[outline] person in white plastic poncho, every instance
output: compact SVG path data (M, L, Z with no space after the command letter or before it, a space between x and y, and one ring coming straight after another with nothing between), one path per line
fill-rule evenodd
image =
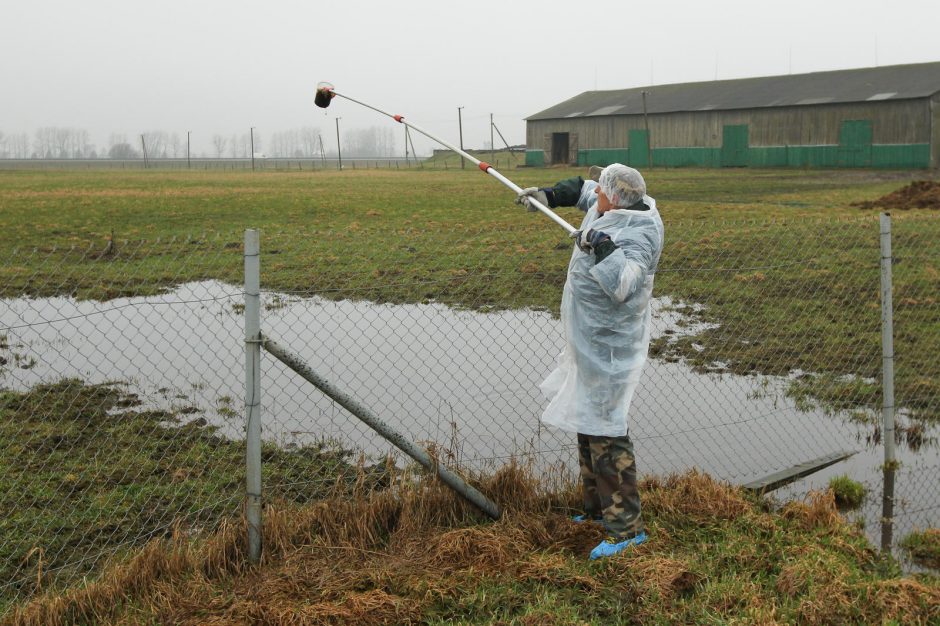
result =
M594 520L603 523L609 536L591 552L590 559L614 555L647 539L641 514L635 459L629 433L629 408L648 354L651 315L650 304L654 278L664 241L664 228L654 200L646 194L645 180L637 170L617 163L604 168L596 180L567 179L550 188L527 188L516 201L527 206L529 197L534 197L550 207L578 205L585 213L571 258L561 304L561 318L567 342L555 369L540 386L550 401L541 418L545 423L577 434L585 513L574 518L578 521Z

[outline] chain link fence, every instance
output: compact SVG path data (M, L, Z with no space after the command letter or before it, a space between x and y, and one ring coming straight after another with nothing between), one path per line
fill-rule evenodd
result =
M105 560L181 526L195 533L212 530L225 517L240 515L245 497L245 362L242 233L181 239L110 243L86 249L13 250L1 271L6 296L0 303L0 499L7 513L0 521L0 608L53 586L71 585L97 572ZM852 452L853 457L781 492L792 498L842 472L867 485L870 495L858 515L875 540L881 500L881 331L878 217L856 219L732 222L713 220L666 224L667 243L656 280L651 355L631 409L630 425L641 473L662 474L695 467L738 485L835 453ZM577 471L574 435L542 427L540 383L552 369L564 342L557 314L571 245L565 236L509 245L494 232L463 228L449 237L457 242L430 254L415 243L428 233L391 232L385 245L323 260L314 241L340 236L334 233L261 234L262 333L303 357L311 368L458 471L489 471L515 457L545 472ZM901 214L894 219L894 292L898 457L896 538L916 528L936 527L940 508L940 458L936 435L940 412L940 219ZM306 503L363 472L379 483L391 445L271 356L261 352L262 463L264 499Z
M383 169L392 170L455 169L460 168L460 160L455 153L445 151L456 158L447 159L443 151L435 151L442 153L431 159L399 156L371 157L342 157L342 164L335 154L328 157L268 157L252 159L248 157L187 157L116 159L106 158L88 159L0 159L0 170L29 170L33 171L54 170L80 171L99 170L133 170L215 171L301 171L338 170L341 164L343 170ZM524 152L498 151L499 156L491 155L491 151L475 150L471 153L483 158L489 158L489 163L498 169L515 169L524 165L525 157Z

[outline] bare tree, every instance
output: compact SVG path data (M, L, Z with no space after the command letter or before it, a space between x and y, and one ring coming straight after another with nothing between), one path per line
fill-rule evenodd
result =
M387 157L392 156L395 152L395 136L391 128L387 127L382 127L380 128L376 128L376 144L377 156L383 156Z
M88 131L84 129L77 129L73 131L73 144L72 155L76 158L86 158L94 151L94 147L91 143Z
M140 158L141 154L130 144L126 142L113 144L109 149L108 154L109 158L116 159L135 159Z
M303 156L300 150L300 133L296 130L292 129L273 133L271 139L270 156L291 157Z
M373 126L365 129L353 129L344 135L343 149L344 153L348 151L350 156L369 157L381 156L386 157L394 154L395 146L395 138L391 129Z
M217 158L221 158L227 144L227 140L223 136L219 134L215 134L212 138L212 144L215 149Z
M11 153L14 158L24 159L29 157L29 137L27 133L20 133L9 136L9 141Z
M48 127L37 128L34 134L33 154L39 158L53 158L55 147L55 129Z
M144 140L147 147L147 155L152 158L166 158L167 133L163 131L151 131L143 133Z
M237 135L233 133L230 139L230 155L233 159L238 157L237 151L238 153L238 139Z
M303 127L300 132L300 140L304 156L308 157L312 157L316 156L318 152L320 129L315 127Z
M116 145L121 144L126 144L128 143L126 134L114 133L110 133L108 140L108 145L109 149Z
M0 131L0 158L8 158L9 154L7 147L7 139L3 131Z
M169 147L173 158L177 158L179 155L182 148L182 144L181 139L178 133L174 133L170 136L169 143Z
M113 133L109 135L108 144L109 148L107 153L109 158L116 159L134 159L140 157L140 153L129 143L125 134Z

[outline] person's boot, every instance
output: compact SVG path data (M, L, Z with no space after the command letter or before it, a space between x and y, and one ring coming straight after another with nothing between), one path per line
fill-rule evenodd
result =
M645 531L642 531L631 538L625 539L613 538L609 537L596 546L592 551L589 558L593 560L618 554L629 548L640 544L646 541L648 537Z

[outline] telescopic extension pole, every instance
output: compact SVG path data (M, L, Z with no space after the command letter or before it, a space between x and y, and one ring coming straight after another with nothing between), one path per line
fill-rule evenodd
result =
M457 147L433 135L411 123L406 121L402 115L395 115L344 94L337 93L331 85L321 83L318 87L315 102L320 108L327 108L333 98L339 96L391 118L413 130L420 133L459 154L473 163L482 171L493 177L518 195L522 193L523 189L497 171L497 170L487 163L479 160ZM534 198L530 197L529 203L563 228L570 235L578 231L575 228L547 207Z

